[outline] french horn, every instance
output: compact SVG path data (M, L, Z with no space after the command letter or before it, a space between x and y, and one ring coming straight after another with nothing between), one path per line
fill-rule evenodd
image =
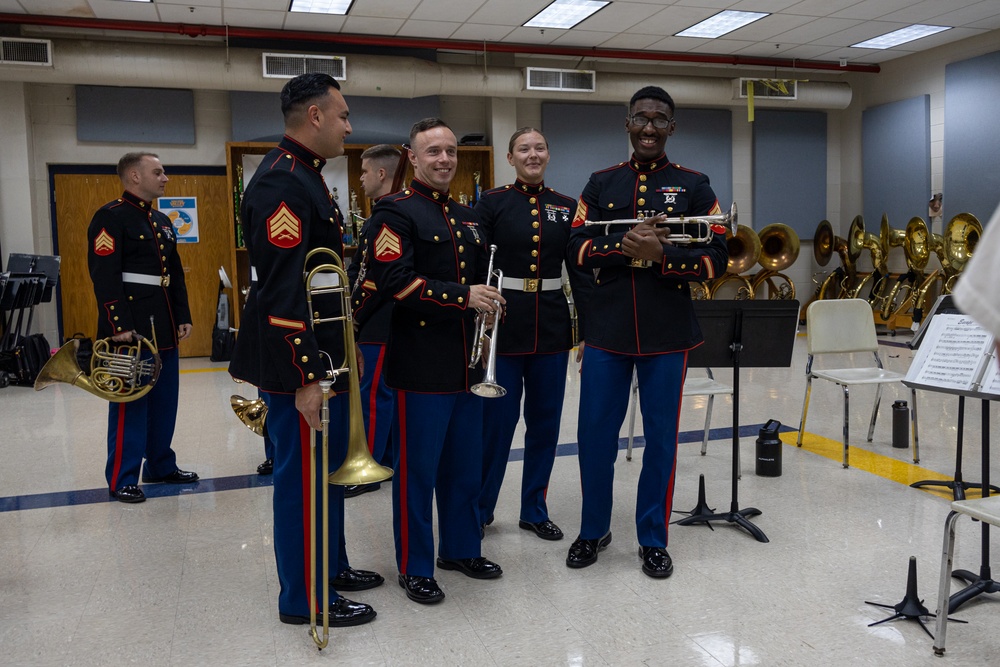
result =
M133 340L132 344L114 341L111 337L94 341L89 373L80 368L77 356L80 342L78 338L69 340L48 360L39 372L34 383L34 388L37 392L55 383L66 383L80 388L109 402L120 403L132 402L146 395L155 385L161 369L161 362L154 336L153 341L132 331Z

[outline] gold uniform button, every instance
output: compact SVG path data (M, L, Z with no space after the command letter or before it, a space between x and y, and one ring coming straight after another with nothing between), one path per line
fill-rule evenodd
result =
M537 271L537 265L533 264L530 267L530 271L533 272Z
M531 256L533 257L537 257L538 255L538 251L536 250L532 250L531 252Z
M652 169L656 169L657 165L655 162L650 165L651 170Z
M694 264L692 268L696 271L698 270L698 265L696 264Z
M620 247L620 243L616 243L615 245L616 249L619 249Z
M451 218L450 221L451 224L454 225L456 224L456 220L453 218Z
M307 376L307 377L309 380L313 380L315 376L314 375L314 374L310 372Z
M443 293L442 295L442 299L445 300L447 300L448 296L447 293Z
M466 284L466 277L463 276L460 281L461 284Z
M668 269L672 269L672 263L668 263L667 267Z
M686 269L686 265L685 264L681 264L679 268L683 270Z
M162 233L157 233L157 238L162 238Z
M295 338L294 340L294 344L296 345L300 345L301 343L301 339L299 338Z
M647 191L647 186L643 185L639 187L639 192L641 192L643 193Z
M466 264L463 260L461 263L460 261L460 268L462 269L466 268Z
M129 301L132 301L133 299L132 295L131 297L130 295L128 298Z
M446 204L444 207L444 212L447 213L449 212L449 208Z
M440 240L438 235L436 235L433 237L435 242Z
M535 216L538 215L538 210L536 209L532 209L531 211L531 215Z
M537 201L535 197L531 197L529 200L529 203L533 205L537 202L535 201Z
M115 308L116 307L112 305L111 307L110 305L110 310L112 310L112 312Z
M611 202L608 206L609 209L613 209L614 208L614 204L612 203Z
M411 191L407 189L407 190L402 191L404 192L404 195L410 195L411 193Z
M426 326L426 322L424 321L420 321L419 326L424 327Z
M463 297L459 297L457 300L458 303L464 303L464 301Z
M532 227L537 229L539 227L539 223L536 221L532 223Z
M534 235L532 238L532 241L537 243L539 241L539 237L538 235Z
M114 321L118 321L118 316L114 316L113 319Z
M603 247L603 249L607 250L609 246L606 243Z
M165 246L162 244L161 243L159 247L162 251L163 250Z
M141 239L139 240L144 240L145 236L141 234L139 238Z
M645 204L645 199L643 198L639 198L637 202L637 204L641 206Z
M464 245L459 245L458 250L459 253L464 253Z
M462 238L462 232L459 230L455 232L457 238Z
M161 260L165 262L168 259L165 256L161 256Z
M301 360L303 363L307 363L309 361L309 357L307 355L303 355L301 358Z
M116 330L120 332L122 330L121 327L117 327Z
M672 207L668 207L668 212L671 212L675 209Z
M429 289L428 289L426 293L428 297L429 296L433 296L433 291Z
M639 176L639 180L644 183L647 179L646 175L643 174Z

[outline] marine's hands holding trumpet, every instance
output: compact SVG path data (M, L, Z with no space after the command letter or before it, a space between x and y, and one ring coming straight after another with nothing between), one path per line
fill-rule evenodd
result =
M671 232L667 226L660 227L656 226L667 221L667 214L658 214L654 216L645 218L625 233L621 243L622 252L626 257L661 263L663 256L663 245L674 245L669 237Z
M477 317L485 317L485 330L492 329L498 316L506 302L498 288L494 285L472 285L470 289L469 298L469 305L474 308L479 315ZM490 358L491 337L485 335L482 340L481 361L482 365L486 367L486 360Z

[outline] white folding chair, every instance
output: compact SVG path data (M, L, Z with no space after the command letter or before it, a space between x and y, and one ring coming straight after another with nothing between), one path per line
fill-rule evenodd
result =
M936 655L943 655L945 651L946 632L950 602L950 583L952 573L955 539L955 524L960 516L965 515L981 522L995 526L1000 526L1000 496L991 496L984 498L955 501L951 503L951 511L948 515L945 524L941 567L936 615L936 630L934 636L933 650Z
M880 403L884 383L899 382L904 378L904 374L884 369L879 354L872 309L867 301L860 299L815 300L807 309L807 323L808 356L806 368L807 381L797 442L801 448L813 379L826 380L842 386L844 401L843 436L843 468L849 468L849 390L851 386L875 384L877 388L867 438L871 443ZM872 353L875 365L859 365L845 368L817 369L813 367L815 359L818 355L862 353ZM911 388L911 409L913 462L919 463L916 391Z
M733 387L716 381L710 368L705 368L706 377L691 377L689 368L682 391L683 397L700 396L708 395L704 432L701 452L702 456L706 455L715 394L733 394ZM634 372L632 384L632 394L629 412L629 432L626 459L631 462L638 394L637 377Z

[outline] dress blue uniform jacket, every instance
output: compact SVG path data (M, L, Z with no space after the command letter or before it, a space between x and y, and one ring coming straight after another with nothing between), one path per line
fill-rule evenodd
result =
M369 219L375 236L369 272L376 297L393 301L385 375L389 388L416 392L443 393L465 392L482 378L482 367L468 368L473 341L475 310L467 308L470 285L484 282L487 259L484 236L479 218L472 209L415 179L410 187L381 199Z
M95 213L88 229L88 264L97 299L98 315L97 338L103 338L129 331L135 331L147 338L152 338L151 315L154 322L157 345L162 351L177 347L177 328L179 324L191 323L184 273L177 249L176 236L171 222L165 214L151 208L151 203L125 191L120 198L105 205ZM123 282L123 272L161 278L161 285L153 285Z
M662 263L643 268L632 268L631 259L622 253L621 242L627 230L614 226L584 225L584 220L607 221L663 213L671 217L716 214L720 212L718 201L705 175L671 163L664 156L649 163L641 163L634 159L593 174L582 193L574 219L570 244L578 267L598 269L594 289L581 311L587 318L586 344L612 352L635 355L655 354L690 349L703 341L690 298L689 281L709 281L723 274L729 261L724 231L720 224L710 243L664 246Z
M229 371L235 377L268 392L289 393L326 377L329 365L319 356L320 349L329 354L335 368L344 363L342 327L338 324L322 324L313 329L305 295L303 271L307 254L316 248L327 248L342 257L343 215L332 199L320 172L326 161L288 137L284 137L277 148L267 154L247 187L240 212L247 252L258 277L248 295ZM328 295L314 300L314 309L326 317L341 313L339 296ZM308 269L330 260L320 254L311 260ZM348 379L343 373L334 389L346 389Z
M482 219L488 242L497 246L493 268L502 270L505 278L561 280L563 263L567 263L572 290L577 303L583 304L592 281L592 273L578 268L572 258L568 244L575 201L541 184L516 183L487 191L477 203L475 209ZM562 289L547 291L503 291L506 301L504 318L501 323L499 354L549 353L569 350L573 346L570 314L567 301Z
M352 302L355 313L355 321L359 327L357 341L362 344L368 343L385 344L388 340L392 308L392 299L379 299L374 283L368 273L372 263L374 233L370 215L359 232L359 245L355 258L348 270L348 274L352 282Z

